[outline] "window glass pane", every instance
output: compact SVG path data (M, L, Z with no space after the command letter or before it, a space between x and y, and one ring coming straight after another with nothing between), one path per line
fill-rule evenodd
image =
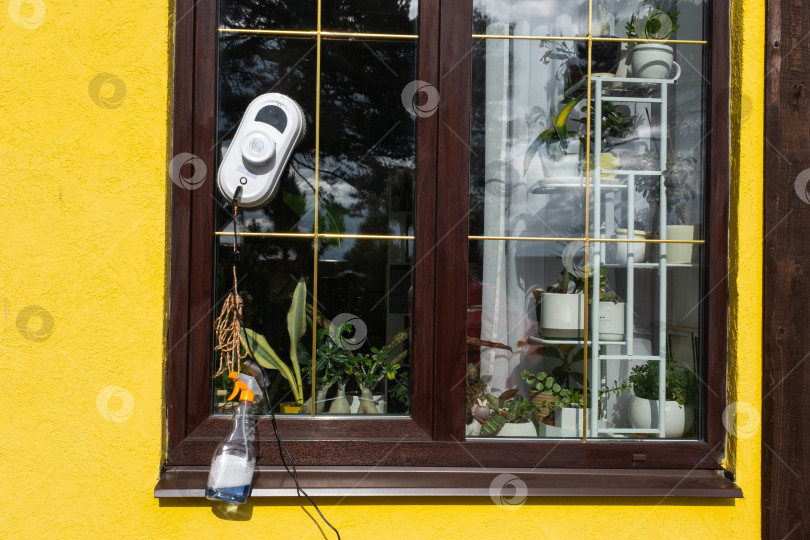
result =
M321 212L320 227L322 232L397 235L410 234L412 209L416 143L416 118L402 105L402 91L415 78L416 41L365 41L324 40L322 47L320 181Z
M244 322L252 337L250 354L261 357L263 348L287 367L271 369L266 377L268 402L277 410L283 401L297 402L301 415L322 414L408 414L410 410L409 328L411 323L414 182L416 162L416 116L403 103L402 93L416 77L417 40L393 36L362 40L319 36L283 36L285 30L317 31L317 4L271 5L246 2L221 3L222 26L234 29L219 32L217 137L218 161L223 157L249 103L261 94L273 92L287 94L301 104L308 132L296 148L276 196L262 208L243 209L240 231L251 235L240 237L239 291L244 301ZM416 3L348 3L330 4L324 15L342 31L415 32ZM231 257L233 225L231 204L216 194L217 314L232 285ZM229 411L223 392L231 386L221 374L212 383L214 413ZM287 311L307 314L303 335L292 343L288 330ZM244 32L253 29L279 30L273 34ZM213 371L220 369L218 352L213 353Z
M701 435L700 378L706 368L702 350L705 287L703 249L709 125L706 46L697 44L643 44L486 38L477 40L473 49L470 203L470 250L468 296L468 437L615 438L696 438ZM507 14L510 32L488 32L494 34L532 35L515 31L517 7L511 11L498 3L480 1L477 10ZM610 36L624 15L612 11ZM559 168L570 152L571 169L563 174ZM591 48L590 80L586 57Z
M321 332L318 379L320 391L328 392L322 397L325 412L345 414L347 404L352 412L402 414L409 411L409 341L412 250L413 242L408 240L362 239L325 239L320 242L318 305L320 314L331 322L329 333ZM345 322L351 324L342 333L340 328ZM347 403L339 399L345 394ZM371 402L368 395L375 396Z
M227 28L238 28L307 31L314 31L317 27L317 0L220 0L220 27Z
M220 42L217 132L218 162L222 159L249 103L263 93L276 92L292 96L302 108L306 120L307 132L302 142L297 146L280 186L279 195L262 208L246 209L243 214L251 232L312 232L314 220L315 93L316 67L316 39L279 38L242 34L220 33ZM226 205L218 209L216 226L219 231L231 226L230 208Z
M329 31L386 34L417 34L418 4L417 0L342 0L322 2L323 29Z
M519 40L482 39L474 41L472 71L470 235L530 237L583 237L585 223L584 150L579 139L573 136L566 144L539 145L536 137L549 126L551 117L559 114L562 108L556 103L549 103L547 97L563 91L566 85L560 63L551 60L546 64L543 59L549 48L573 50L574 42L545 42L546 48L535 41ZM579 124L573 120L585 117L577 106L571 113L570 129Z
M287 328L287 314L291 307L291 298L299 280L303 280L311 293L314 251L312 240L289 238L261 238L239 236L240 257L238 290L244 301L243 319L245 327L263 336L281 360L294 372L290 354L290 340ZM219 236L216 249L215 315L219 313L223 302L233 286L232 263L233 235ZM295 401L295 394L289 381L277 370L268 370L267 393L269 403L278 409L280 403ZM226 405L231 384L226 373L215 378L212 385L215 395L212 401L215 413L229 412L231 405ZM310 329L299 342L298 352L301 363L308 360L312 341ZM214 353L212 371L216 372L219 367L219 355ZM309 398L309 390L302 384L305 398ZM311 298L306 300L311 306Z

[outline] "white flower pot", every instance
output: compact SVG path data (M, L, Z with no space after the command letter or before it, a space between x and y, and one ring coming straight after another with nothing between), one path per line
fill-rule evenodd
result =
M625 316L626 304L621 302L617 303L609 301L602 301L599 305L599 341L623 341L625 336Z
M616 243L616 259L617 263L622 264L629 263L628 258L628 254L632 256L634 263L640 263L645 261L647 250L647 243ZM628 239L628 233L627 229L616 228L616 239ZM646 231L634 230L633 240L642 240L646 239L647 235Z
M672 47L668 45L657 43L639 43L634 46L631 60L632 76L638 78L661 79L666 78L672 68L674 57L674 52Z
M541 161L546 179L557 178L564 178L579 177L581 174L580 170L581 164L579 153L580 144L578 140L570 140L564 153L559 143L553 143L547 146L543 146L543 150L540 153Z
M536 428L532 422L526 422L524 423L506 423L503 427L497 434L498 437L537 437L538 435Z
M583 417L583 409L575 407L565 407L561 408L557 407L555 410L555 426L567 430L575 431L581 435Z
M539 314L539 326L542 336L546 338L582 338L584 326L584 294L541 293L540 297Z
M666 401L665 410L665 438L681 438L691 429L694 419L694 409L690 406L681 406L675 401ZM631 401L629 408L629 418L632 427L636 429L656 429L658 425L658 401L644 399L636 396Z
M688 243L683 244L671 243L666 244L667 256L667 263L672 264L688 264L693 262L694 244ZM667 240L693 240L697 239L698 231L698 227L691 225L669 225L666 229Z

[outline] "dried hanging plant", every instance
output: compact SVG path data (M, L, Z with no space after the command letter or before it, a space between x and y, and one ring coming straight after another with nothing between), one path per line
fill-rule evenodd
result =
M240 360L248 355L240 346L242 312L243 314L243 302L237 288L237 274L236 269L237 253L237 218L238 206L234 196L234 241L233 248L234 252L232 269L233 273L233 288L224 301L220 314L215 321L216 346L215 351L220 351L218 368L213 378L217 377L226 371L240 371L241 364Z
M247 357L246 351L240 350L241 320L242 316L243 302L236 289L236 280L234 274L234 289L226 298L219 316L215 322L215 328L217 344L214 349L220 352L218 371L213 375L214 379L226 371L240 371L240 359Z

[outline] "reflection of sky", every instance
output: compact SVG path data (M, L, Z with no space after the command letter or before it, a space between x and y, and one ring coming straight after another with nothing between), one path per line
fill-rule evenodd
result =
M584 20L579 26L573 22L577 19L587 18L588 0L578 0L571 2L564 0L474 0L474 9L489 19L490 24L506 23L511 24L529 23L532 29L518 28L514 30L514 34L542 35L584 35L587 31L587 24ZM653 5L666 10L680 11L679 23L681 27L676 36L681 39L703 39L702 13L705 0L663 0ZM610 14L611 34L620 37L625 37L625 24L634 13L653 4L643 0L593 0L593 20L598 21L598 6L606 6ZM490 28L487 33L502 33L504 29Z

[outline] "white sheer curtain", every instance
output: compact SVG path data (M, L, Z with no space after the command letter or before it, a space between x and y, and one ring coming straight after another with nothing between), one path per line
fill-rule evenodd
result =
M485 236L520 236L527 231L527 223L537 211L537 197L529 197L529 190L541 173L539 163L533 163L528 175L523 173L523 158L529 141L538 134L528 124L528 118L534 107L542 104L541 117L547 118L547 91L554 76L555 64L543 65L539 59L542 53L537 41L488 39L486 43L486 113L484 231ZM510 345L516 352L493 348L483 348L481 356L481 375L495 393L520 384L521 351L514 346L525 336L533 321L526 315L532 304L530 287L525 283L525 258L518 258L518 242L486 241L484 245L482 306L482 339ZM515 24L514 34L548 35L548 26L531 29L528 21ZM509 34L509 26L503 22L488 26L489 34Z

